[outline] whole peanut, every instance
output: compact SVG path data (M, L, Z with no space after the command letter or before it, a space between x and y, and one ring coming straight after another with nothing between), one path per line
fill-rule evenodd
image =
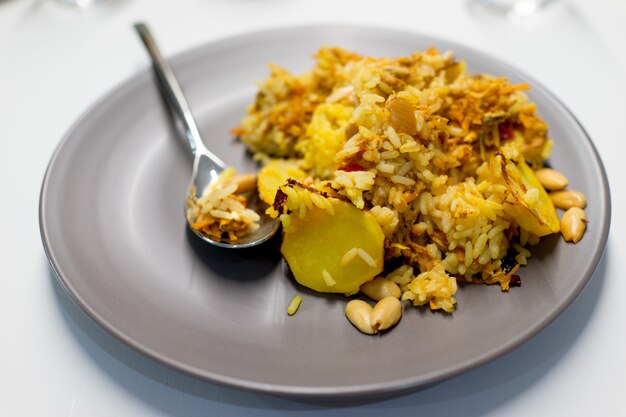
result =
M387 296L380 300L373 308L371 314L371 326L378 331L387 329L397 324L402 316L402 305L398 298L391 296Z
M550 191L560 190L564 189L568 184L568 179L562 174L557 171L550 168L542 168L535 171L536 177L546 190L552 190Z
M379 277L362 285L360 289L361 292L373 300L378 301L388 296L392 296L396 298L400 298L401 292L399 286L389 279L385 278Z
M576 243L581 239L586 229L587 221L585 211L577 207L572 207L565 212L561 220L561 233L565 241L569 241Z
M573 190L564 190L560 191L549 192L549 195L553 203L556 207L561 209L566 210L573 207L584 208L586 205L586 198L584 194L580 192Z
M345 314L349 321L361 332L367 334L373 334L377 333L377 329L372 328L371 320L372 306L361 300L352 300L347 303L345 310Z

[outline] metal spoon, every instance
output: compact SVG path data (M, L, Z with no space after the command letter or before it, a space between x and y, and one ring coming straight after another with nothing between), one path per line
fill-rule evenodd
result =
M192 175L188 191L188 196L195 192L198 198L207 185L217 180L220 173L226 168L225 164L204 145L200 134L186 99L172 69L162 56L147 26L143 23L135 23L134 27L144 44L151 57L155 74L162 92L172 111L176 121L180 123L183 128L187 145L194 158ZM211 244L225 248L237 249L255 246L268 240L275 234L279 226L279 222L265 214L264 204L260 199L255 189L248 196L248 207L257 212L260 217L260 228L240 238L234 243L227 239L215 240L194 229L188 224L191 230L202 239Z

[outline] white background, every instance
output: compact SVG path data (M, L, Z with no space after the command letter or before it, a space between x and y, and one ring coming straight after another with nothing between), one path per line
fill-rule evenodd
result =
M624 191L626 136L623 126L626 115L626 28L626 2L617 0L563 1L532 20L513 22L487 15L459 0L422 1L258 0L120 0L85 11L65 7L55 0L0 0L0 188L3 194L0 213L0 416L149 416L330 415L549 416L626 415L621 402L626 386L626 313L623 301L626 283L621 262L626 254L625 195ZM605 256L590 284L563 315L536 337L498 360L427 390L384 401L348 406L327 406L247 393L196 381L153 362L126 347L97 327L72 303L55 282L42 249L38 227L39 189L48 160L63 134L88 106L129 76L147 68L147 57L130 26L138 19L150 23L166 56L229 35L264 28L311 23L345 22L402 28L460 42L513 64L548 86L574 113L592 136L607 169L613 200L612 225Z

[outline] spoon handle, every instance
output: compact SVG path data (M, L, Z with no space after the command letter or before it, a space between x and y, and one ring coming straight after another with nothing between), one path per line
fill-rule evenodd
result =
M139 22L134 24L134 27L147 49L152 60L154 70L162 92L166 100L169 104L176 118L182 125L189 148L192 154L196 157L200 154L208 155L211 160L221 168L225 168L225 164L216 156L207 149L203 142L187 101L176 77L168 62L163 58L151 33L146 24Z

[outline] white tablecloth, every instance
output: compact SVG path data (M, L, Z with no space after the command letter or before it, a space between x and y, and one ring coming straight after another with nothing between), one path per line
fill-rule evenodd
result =
M563 1L532 20L511 22L476 11L462 1L223 0L120 0L84 11L68 8L53 0L1 0L0 5L0 185L4 196L0 205L0 329L0 416L141 416L164 415L196 416L283 415L414 415L469 416L626 415L621 403L626 385L626 312L621 299L626 293L626 281L618 262L626 253L626 225L620 215L626 211L624 188L626 137L620 126L626 114L626 28L626 3L618 0ZM606 253L590 284L564 314L532 340L493 362L431 388L394 399L345 407L308 403L233 390L197 381L155 363L109 336L82 313L55 282L40 242L38 223L39 190L47 162L63 134L88 106L129 76L147 68L147 57L130 26L137 19L150 23L167 55L226 36L264 28L311 23L354 23L396 27L450 39L498 57L529 73L557 94L576 115L592 137L605 164L611 185L613 217Z

